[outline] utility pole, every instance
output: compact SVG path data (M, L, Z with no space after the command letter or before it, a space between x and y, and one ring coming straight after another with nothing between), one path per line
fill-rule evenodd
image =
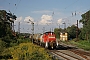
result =
M78 41L78 21L77 19L77 23L76 26L77 24L76 29L76 41Z
M18 34L20 34L20 21L18 24Z
M45 27L43 27L43 33L45 33Z
M51 32L51 27L50 30Z
M29 21L30 21L32 25L32 30L31 28L32 32L32 42L33 44L33 40L34 30L34 22L29 19Z
M53 31L53 26L52 28L52 33Z
M60 23L59 25L59 30L60 28Z
M64 21L63 25L64 23L64 32L66 32L66 23Z

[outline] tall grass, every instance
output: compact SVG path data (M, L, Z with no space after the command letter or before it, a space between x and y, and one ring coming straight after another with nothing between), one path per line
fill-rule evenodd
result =
M89 50L90 52L90 42L89 42L86 40L80 40L76 42L73 40L70 41L66 43L74 45L85 50Z

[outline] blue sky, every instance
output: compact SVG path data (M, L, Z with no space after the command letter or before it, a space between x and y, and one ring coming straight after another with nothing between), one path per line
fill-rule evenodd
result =
M61 29L62 28L64 28L63 22L67 23L66 24L66 27L73 25L71 24L76 24L76 20L80 20L81 18L81 14L83 14L87 11L90 10L90 0L0 0L0 10L7 10L5 11L9 12L9 10L17 16L17 20L15 22L15 31L18 31L18 22L20 22L20 29L21 27L20 31L22 32L26 32L30 33L32 32L31 29L32 25L31 27L31 23L26 23L29 22L29 19L35 23L35 31L33 32L37 33L41 33L44 31L42 30L48 31L52 30L52 32L54 28L58 28L60 24ZM79 24L79 27L83 25ZM73 17L72 15L73 12ZM44 29L42 28L45 27ZM76 12L76 16L75 14Z

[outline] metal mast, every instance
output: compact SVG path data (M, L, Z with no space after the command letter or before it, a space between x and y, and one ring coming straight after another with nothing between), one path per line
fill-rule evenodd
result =
M77 23L76 32L76 41L78 41L78 21L77 19Z
M33 40L34 30L34 22L29 19L29 21L30 21L32 25L32 30L31 28L32 32L32 42L33 44Z
M18 34L20 34L20 21L18 24Z

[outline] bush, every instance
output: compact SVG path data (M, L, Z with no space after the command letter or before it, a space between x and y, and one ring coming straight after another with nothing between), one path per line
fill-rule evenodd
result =
M17 44L24 43L30 42L30 39L28 38L24 39L23 37L23 39L19 38L17 40Z
M38 46L34 45L31 43L22 43L18 46L17 46L9 48L9 49L11 52L11 54L14 60L53 60L51 58L45 50L45 49Z
M6 47L6 43L1 40L0 41L0 55L2 52Z

